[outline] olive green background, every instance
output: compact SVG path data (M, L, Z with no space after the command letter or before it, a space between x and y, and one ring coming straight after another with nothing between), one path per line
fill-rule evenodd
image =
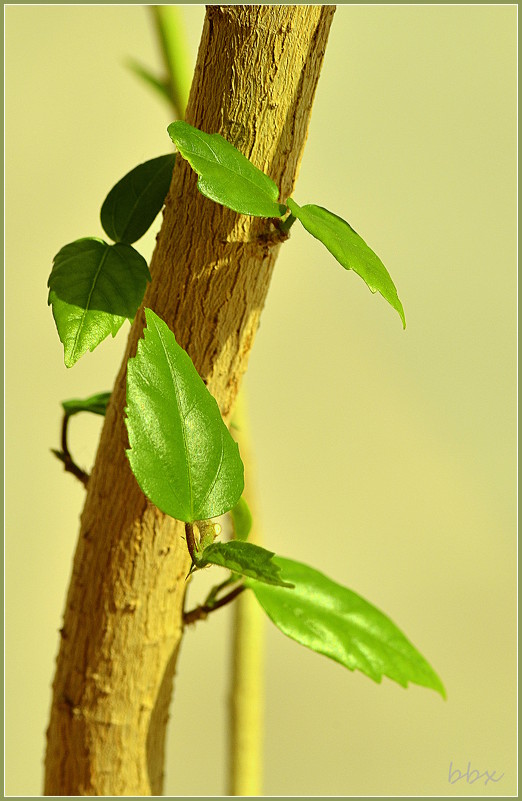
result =
M354 274L345 272L297 223L280 255L247 376L260 512L267 547L311 564L358 592L391 616L438 671L448 691L448 701L418 686L405 690L385 679L381 686L289 641L267 621L265 791L266 795L507 795L515 793L515 658L516 124L516 6L340 6L335 15L295 200L323 205L347 219L384 260L398 288L409 326L403 333L398 315ZM45 295L52 258L61 246L81 236L103 236L97 213L108 189L134 164L169 151L169 111L122 66L129 55L155 67L160 65L148 12L140 6L9 6L6 10L6 251L7 511L6 584L6 793L40 794L44 738L58 635L84 492L48 452L59 445L60 400L110 389L129 327L67 371ZM224 793L229 614L224 611L186 633L180 660L168 749L166 795L214 795ZM101 419L84 415L71 421L71 446L79 464L92 464ZM498 783L448 782L449 765L505 774ZM204 7L185 7L188 34L195 59ZM160 219L137 247L148 259Z

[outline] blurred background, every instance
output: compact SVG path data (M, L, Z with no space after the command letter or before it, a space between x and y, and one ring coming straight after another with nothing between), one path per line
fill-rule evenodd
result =
M249 404L259 506L266 547L313 565L386 611L433 665L446 685L448 701L416 685L405 690L385 678L380 686L288 640L266 621L265 795L511 795L516 793L516 533L516 6L380 6L338 6L332 27L295 199L325 206L349 221L386 263L404 305L408 328L403 332L397 314L296 225L280 255L245 381ZM111 389L129 327L67 371L47 299L46 283L55 252L80 236L103 236L98 214L106 193L132 166L172 149L165 127L172 119L165 105L124 67L129 56L159 70L161 63L148 9L140 6L6 6L6 794L39 795L54 660L85 491L49 452L59 445L62 400ZM168 746L166 795L218 795L225 792L226 708L230 614L224 610L186 633L180 659ZM102 419L83 414L70 422L71 449L80 465L90 470ZM499 783L448 784L449 765L504 774ZM184 6L188 44L195 62L205 7ZM149 259L160 222L136 246ZM203 737L211 743L202 769L197 747Z

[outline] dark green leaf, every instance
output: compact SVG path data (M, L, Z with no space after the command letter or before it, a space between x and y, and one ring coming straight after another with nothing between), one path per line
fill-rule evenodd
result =
M65 413L69 417L82 412L89 412L103 416L105 417L107 405L109 401L111 392L105 392L93 395L85 399L72 399L61 403Z
M277 557L273 560L280 566L282 578L296 586L292 593L249 580L247 584L252 588L259 602L273 622L284 634L311 649L332 658L351 670L359 670L378 683L384 674L404 687L410 682L433 689L445 697L444 687L433 669L389 618L358 595L328 578L318 571L298 562Z
M173 334L162 320L149 309L145 309L146 325L143 339L139 340L136 357L129 360L127 370L127 426L131 448L127 452L133 473L146 496L162 511L179 520L190 522L218 516L234 507L243 492L243 467L238 448L221 417L218 405L199 376L189 356L177 343Z
M248 505L244 497L241 497L237 504L231 511L231 515L234 528L234 536L237 541L246 541L251 530L252 526L252 516Z
M404 328L406 327L404 311L395 286L386 268L380 259L346 221L324 208L316 205L307 205L300 207L290 198L287 203L293 215L300 221L307 231L324 244L341 265L347 270L351 269L361 277L373 293L379 292L399 314Z
M52 305L53 313L60 339L64 346L64 360L67 367L72 367L87 350L91 351L109 335L115 336L126 318L132 319L141 303L150 274L146 263L142 256L129 245L120 243L111 246L97 238L84 238L64 246L54 258L53 267L48 283L50 289L48 303Z
M274 560L274 553L250 543L234 541L224 543L214 543L206 547L202 552L198 562L198 567L202 567L208 564L218 565L226 568L237 574L253 578L260 582L280 587L291 588L293 584L283 581L280 575L280 568Z
M283 217L287 210L285 206L278 203L279 190L271 178L256 167L232 145L219 134L207 134L183 121L175 121L168 126L168 131L179 152L199 175L198 188L203 195L219 203L240 213L263 217Z
M175 161L175 154L169 154L155 158L137 166L123 177L108 194L101 208L101 223L108 236L116 242L130 244L141 238L149 228L163 206L169 188Z

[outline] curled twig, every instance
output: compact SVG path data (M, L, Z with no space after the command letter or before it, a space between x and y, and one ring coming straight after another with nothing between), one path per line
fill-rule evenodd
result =
M51 449L53 454L64 464L65 471L72 473L86 488L89 480L89 474L82 470L74 461L69 451L67 440L68 423L70 415L64 413L62 424L61 441L62 451Z

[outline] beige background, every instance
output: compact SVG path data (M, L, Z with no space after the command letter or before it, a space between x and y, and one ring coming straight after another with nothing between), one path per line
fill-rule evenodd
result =
M447 703L426 689L374 683L294 644L267 623L266 794L325 795L507 795L515 793L515 264L516 6L340 6L336 12L295 200L322 204L348 219L383 259L396 282L409 324L403 333L397 315L352 273L347 273L297 225L280 257L247 378L265 543L282 554L308 562L362 594L390 615L438 670L448 690ZM107 191L132 165L170 150L167 110L122 67L127 55L159 65L147 10L138 6L9 6L6 12L7 192L6 336L7 340L6 793L40 794L44 737L58 633L84 490L48 453L59 444L60 400L111 388L127 330L67 371L46 298L46 282L56 250L79 236L102 234L97 214ZM166 794L220 794L224 789L228 615L224 612L187 633L181 657L168 754ZM71 423L72 447L81 465L92 463L100 420L85 418ZM505 774L499 783L448 784L449 763ZM185 8L194 58L203 17L203 7ZM154 243L153 232L137 245L148 258Z

